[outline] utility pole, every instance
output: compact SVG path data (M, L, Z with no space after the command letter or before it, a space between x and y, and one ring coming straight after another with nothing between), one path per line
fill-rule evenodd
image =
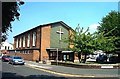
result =
M63 33L61 27L60 30L55 33L58 33L59 35L59 45L61 49L61 43L62 35L64 32ZM59 49L57 47L57 66L58 64L58 57Z
M56 60L58 66L58 47L57 49L57 62Z

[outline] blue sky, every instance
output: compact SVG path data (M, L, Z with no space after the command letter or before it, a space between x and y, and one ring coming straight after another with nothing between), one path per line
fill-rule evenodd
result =
M53 22L62 21L66 23L68 25L74 29L76 28L79 23L80 25L80 26L85 28L90 27L90 31L92 32L96 30L96 27L103 17L107 15L107 14L112 11L110 10L114 10L118 11L118 3L116 2L27 2L22 6L20 8L20 21L15 20L17 21L12 22L12 30L13 30L10 34L9 32L8 41L9 42L13 43L13 36L14 36L32 28L33 28L39 25Z

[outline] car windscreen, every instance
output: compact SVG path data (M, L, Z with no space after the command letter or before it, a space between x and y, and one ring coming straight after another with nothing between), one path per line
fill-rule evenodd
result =
M4 56L2 57L8 58L11 56Z
M14 59L23 59L20 57L14 57Z

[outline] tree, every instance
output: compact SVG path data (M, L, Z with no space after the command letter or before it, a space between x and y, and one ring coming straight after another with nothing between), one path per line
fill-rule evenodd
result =
M88 33L89 29L89 27L85 32L83 28L81 28L78 26L75 30L74 34L71 35L70 38L69 42L73 43L74 47L70 49L74 50L73 51L78 53L78 58L80 63L81 61L81 55L85 55L84 56L83 62L85 63L86 61L86 57L88 54L92 54L93 52L97 50L101 50L105 52L106 53L108 53L114 50L115 49L114 40L117 38L115 37L106 37L106 34L103 32L100 33L96 32L92 34L89 32Z
M99 27L98 28L98 32L104 32L106 34L107 33L106 37L107 35L109 37L110 36L114 36L118 38L119 39L117 39L114 41L117 48L119 48L120 46L120 13L115 11L111 11L109 14L102 18L102 20ZM111 30L111 31L110 32L110 30Z
M102 22L101 20L100 25L98 28L98 32L101 33L99 32L104 32L105 33L107 37L112 36L110 37L114 36L118 39L114 40L114 43L117 49L114 50L119 52L118 55L119 53L119 57L120 59L120 13L116 11L111 11L109 14L102 18ZM110 30L111 30L111 31L110 32ZM106 34L106 33L107 33L108 34Z
M83 62L85 63L86 62L86 58L87 54L93 53L94 49L93 40L92 42L93 38L93 35L89 33L91 32L88 32L89 28L88 28L85 32L83 28L81 28L78 26L75 30L74 34L69 38L72 38L68 41L72 43L73 43L74 47L72 49L73 51L78 53L78 58L80 63L81 61L81 55L85 55L84 56Z
M16 20L14 19L18 19L19 20L20 13L18 11L20 10L19 7L20 6L24 4L24 2L22 1L14 0L14 2L2 2L2 41L5 41L7 38L8 33L9 29L11 32L12 30L11 22L14 21Z
M95 50L101 50L105 52L106 53L110 53L116 49L114 42L117 38L114 36L112 36L106 37L106 34L102 32L103 33L100 33L96 32L95 34L94 32L94 36L95 40L94 38L93 42L94 40Z
M98 27L98 32L104 32L105 34L109 32L110 33L106 35L109 36L120 36L120 26L119 28L120 24L120 13L115 11L111 11L109 14L102 18L102 20L99 24L101 25ZM111 32L109 31L112 30ZM113 31L113 29L114 29L114 30Z

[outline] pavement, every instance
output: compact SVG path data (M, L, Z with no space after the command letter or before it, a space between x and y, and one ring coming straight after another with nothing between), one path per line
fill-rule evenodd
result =
M68 67L62 66L52 65L48 64L44 64L41 62L37 63L33 61L26 61L25 59L26 64L25 62L25 66L39 70L50 73L63 76L74 77L87 77L91 78L98 77L118 77L116 78L120 77L118 74L119 74L119 69L85 69L81 68L83 69L79 68Z

